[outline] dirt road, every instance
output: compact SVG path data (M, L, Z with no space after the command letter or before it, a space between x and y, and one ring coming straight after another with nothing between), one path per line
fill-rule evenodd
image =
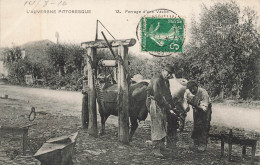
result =
M58 103L63 102L63 106L51 107L47 113L60 113L66 115L76 116L80 117L81 113L82 96L81 92L61 91L44 89L34 88L21 87L17 86L1 85L0 88L0 94L4 93L8 94L10 98L22 100L29 102L28 106L34 106L38 109L42 109L40 108L47 105L42 105L42 103L36 100L44 100L51 103ZM220 103L213 103L212 123L215 124L222 125L230 127L235 127L242 128L246 130L251 130L255 131L260 132L260 108L245 108L234 106L224 105ZM117 123L117 118L112 116L108 118L108 122L115 124ZM192 110L188 115L187 119L192 121ZM73 107L73 109L68 109L68 107ZM65 106L69 104L71 106ZM149 116L147 120L150 120Z
M220 141L211 140L208 146L208 151L204 153L200 153L189 150L189 146L192 142L190 137L192 128L192 122L186 122L186 132L178 132L179 139L173 153L166 153L165 157L161 158L155 157L151 152L152 146L146 141L150 139L149 116L148 121L140 123L139 127L136 132L130 145L123 145L118 142L117 122L118 118L113 116L109 117L106 126L106 134L97 138L89 136L87 130L81 128L81 114L82 94L78 92L61 91L5 85L0 85L0 97L4 94L8 94L8 99L0 99L0 125L11 126L22 126L33 123L38 124L30 127L28 137L29 138L28 149L24 156L21 149L21 137L19 135L5 134L2 140L0 150L0 164L16 165L19 164L25 165L29 164L34 165L38 165L41 163L32 156L42 145L47 140L51 138L70 134L77 131L79 133L73 157L74 164L87 165L98 164L102 165L113 164L147 164L156 165L185 164L189 165L198 164L233 164L247 164L251 161L248 155L245 159L241 159L241 148L238 144L233 146L232 155L233 162L227 162L227 155L220 159ZM213 104L213 123L220 125L240 126L248 130L249 129L259 130L259 110L246 108L240 108L218 104ZM33 105L36 109L36 118L32 123L27 119ZM259 159L260 148L258 143L257 147L255 163L259 163ZM192 115L189 111L188 120L192 120ZM100 117L98 117L98 126L100 129ZM248 147L247 151L250 156L250 150ZM227 145L225 145L225 151L227 151Z

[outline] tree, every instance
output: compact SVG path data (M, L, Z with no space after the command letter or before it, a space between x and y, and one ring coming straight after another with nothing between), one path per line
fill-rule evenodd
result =
M72 73L76 71L76 72L81 73L81 72L83 65L84 58L83 56L85 52L85 50L78 45L72 44L65 44L65 49L64 53L66 54L65 57L66 57L65 62L66 73Z
M252 54L256 53L256 47L259 47L259 35L256 29L256 25L252 22L256 22L256 18L250 15L249 9L242 11L243 17L240 16L241 12L240 9L236 3L232 2L233 3L217 3L208 9L204 6L202 9L202 14L199 22L194 21L193 19L191 32L192 36L191 42L188 47L187 56L185 56L186 60L189 60L190 70L190 77L197 80L209 90L212 95L219 95L222 99L225 93L226 96L236 93L238 95L243 86L243 82L247 75L248 74L249 58ZM245 21L244 16L251 18Z
M10 48L5 48L3 52L4 58L4 63L6 67L10 67L13 63L17 62L22 59L22 55L20 47L14 47Z
M24 83L24 76L26 73L28 68L26 66L28 65L24 64L27 62L22 59L22 55L20 47L14 47L10 48L5 48L3 52L4 60L4 66L7 68L8 72L8 76L9 82L10 82L14 84Z
M53 45L48 48L47 52L49 57L49 61L53 66L59 73L59 77L60 76L64 75L64 67L66 63L66 56L67 54L65 52L66 47L65 46L61 44L56 44L58 45Z

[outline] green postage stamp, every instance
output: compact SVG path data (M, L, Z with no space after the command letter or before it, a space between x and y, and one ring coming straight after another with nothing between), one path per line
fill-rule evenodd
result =
M184 34L184 19L182 18L161 18L147 17L143 17L141 20L141 49L142 51L153 52L182 52L183 50Z

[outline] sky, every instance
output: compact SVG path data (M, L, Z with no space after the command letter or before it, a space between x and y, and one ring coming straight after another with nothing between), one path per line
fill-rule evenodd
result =
M10 46L15 45L19 46L27 42L47 39L56 42L55 32L59 32L59 41L62 42L78 43L95 40L96 30L96 19L100 20L113 35L117 39L121 39L136 38L136 28L140 18L144 15L143 11L149 11L161 8L172 10L185 20L186 36L186 42L188 42L189 36L190 20L192 16L198 19L201 11L201 5L204 4L207 8L219 1L211 0L145 0L141 1L133 0L0 0L0 47ZM256 11L260 11L260 0L238 0L237 3L242 7L248 6ZM91 10L91 13L59 13L59 10ZM43 10L55 10L56 13L36 13L29 13L34 10L38 11ZM132 52L136 53L140 53L140 45L137 40L136 45L132 48ZM99 25L99 38L102 39L100 32L103 29ZM107 39L113 39L107 34L106 32ZM121 13L116 13L116 10L120 10ZM222 2L226 2L229 0L222 0ZM136 13L137 11L141 11L141 13Z

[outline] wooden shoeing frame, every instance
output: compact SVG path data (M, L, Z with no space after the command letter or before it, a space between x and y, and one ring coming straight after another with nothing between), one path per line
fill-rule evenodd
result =
M82 48L87 49L87 53L84 57L87 62L87 68L88 72L83 74L88 77L87 89L84 90L88 92L83 92L82 109L82 124L83 128L87 128L88 125L88 131L91 136L98 137L97 120L96 94L95 89L95 78L97 75L96 56L97 58L97 49L100 48L118 47L120 50L120 55L123 63L118 62L118 91L122 91L121 108L119 108L118 117L118 124L119 126L118 131L118 135L119 141L125 144L129 144L129 101L128 94L129 90L128 88L128 84L125 71L128 64L127 58L128 56L128 47L132 46L136 43L136 39L128 39L124 40L115 40L109 41L109 46L105 40L102 40L86 42L81 43Z

